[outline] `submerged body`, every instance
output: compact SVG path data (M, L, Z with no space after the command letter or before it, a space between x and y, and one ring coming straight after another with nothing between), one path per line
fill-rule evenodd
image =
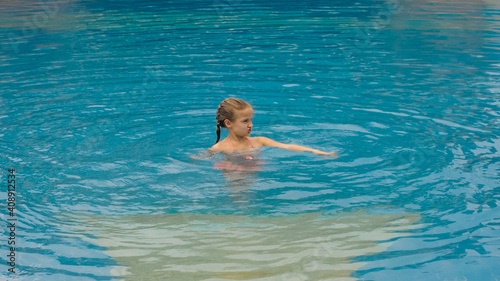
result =
M220 162L214 163L214 168L222 170L228 170L241 171L245 170L250 171L261 171L260 165L264 162L258 159L261 155L261 151L260 147L255 147L251 141L247 136L246 139L251 146L251 149L247 150L239 151L234 148L232 142L228 137L228 140L233 149L232 153L224 153L226 160Z

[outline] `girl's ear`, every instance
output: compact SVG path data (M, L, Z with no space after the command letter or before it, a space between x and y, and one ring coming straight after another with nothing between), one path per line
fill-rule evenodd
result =
M228 128L231 126L231 123L229 119L225 119L224 122L224 123L227 129Z

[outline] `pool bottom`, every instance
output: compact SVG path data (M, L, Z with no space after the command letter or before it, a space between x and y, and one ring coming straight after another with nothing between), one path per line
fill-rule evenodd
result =
M351 262L354 257L378 253L386 250L396 238L408 235L406 231L419 227L415 223L421 218L416 214L371 214L367 210L354 213L343 213L326 216L316 213L278 217L258 217L227 215L179 214L151 215L113 217L84 215L77 223L72 224L76 233L82 233L84 238L90 242L107 248L106 254L115 259L120 266L114 267L110 275L130 280L320 280L357 280L350 275L365 264L361 262Z

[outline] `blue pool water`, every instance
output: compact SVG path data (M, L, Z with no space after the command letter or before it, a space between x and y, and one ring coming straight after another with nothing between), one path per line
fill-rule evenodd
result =
M65 0L36 2L7 0L0 2L0 123L2 183L0 215L3 221L0 257L0 280L496 280L500 280L500 81L500 2L489 0L296 1L226 0L189 1ZM190 158L215 143L215 110L220 102L231 95L251 102L255 113L253 135L340 153L337 160L306 153L263 148L261 172L230 181L211 165L218 159L196 161ZM16 169L16 274L8 273L7 176L7 169Z

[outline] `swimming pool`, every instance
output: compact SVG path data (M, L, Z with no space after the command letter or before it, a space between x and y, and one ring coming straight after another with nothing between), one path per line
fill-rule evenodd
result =
M25 1L2 1L0 70L2 85L0 100L2 183L2 221L16 217L15 274L8 273L11 231L4 225L0 255L0 278L13 280L402 280L500 280L499 161L500 152L499 95L500 8L496 1L440 1L434 0L274 2L253 0L225 1L96 1L62 0L36 3ZM333 160L312 154L264 148L262 171L238 181L228 181L212 166L215 159L196 161L189 158L215 143L215 112L218 104L229 95L250 101L255 111L253 136L265 136L281 142L305 145L327 151L338 150L340 157ZM8 215L7 169L15 169L17 187L14 217Z

